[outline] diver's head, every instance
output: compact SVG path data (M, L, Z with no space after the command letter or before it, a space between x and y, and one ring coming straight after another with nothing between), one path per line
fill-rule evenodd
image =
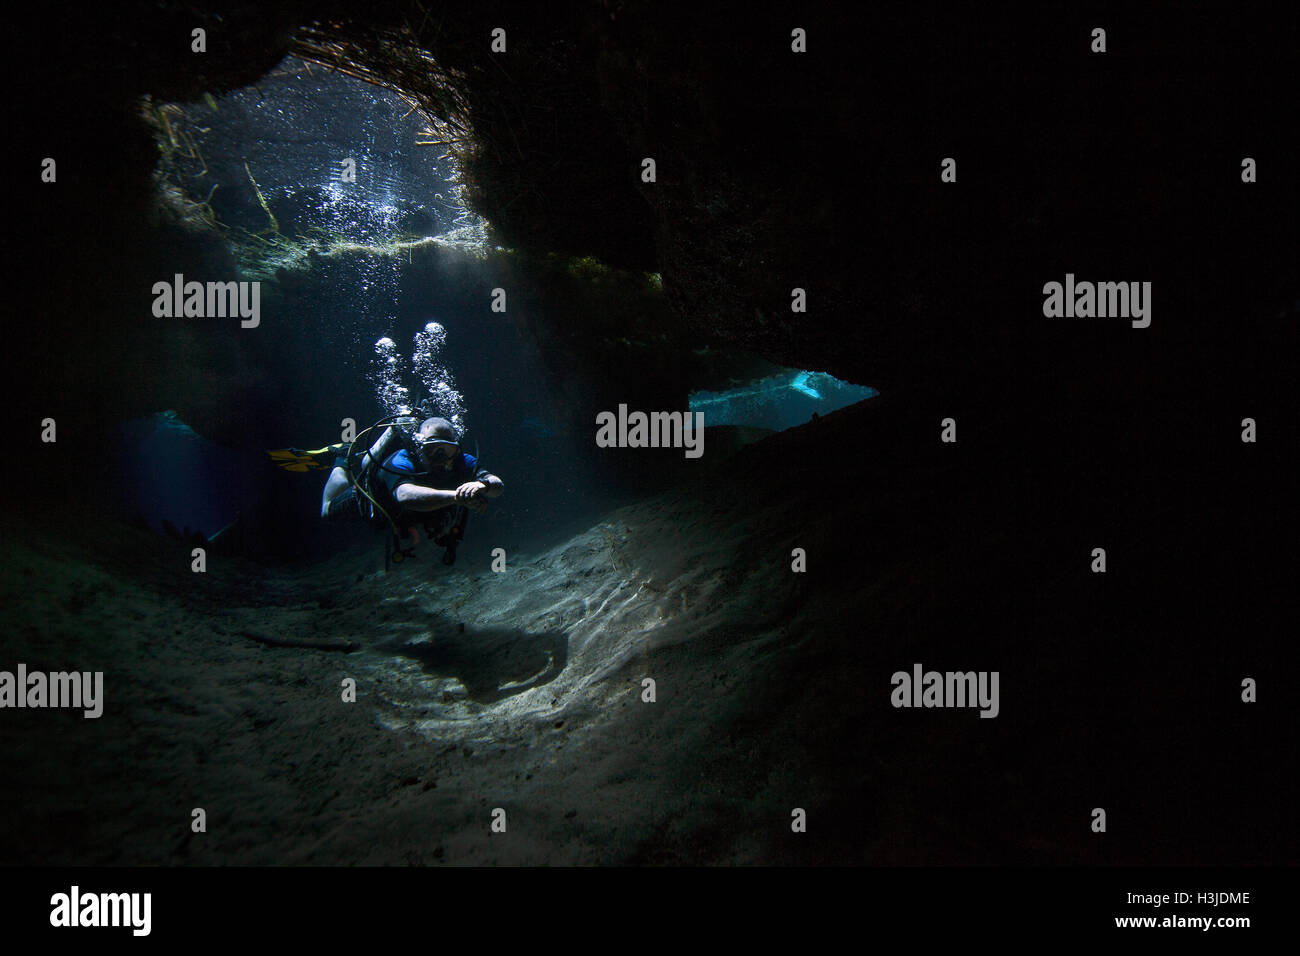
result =
M419 448L426 468L435 469L450 470L460 457L459 436L454 427L446 419L433 417L425 420L415 434L414 439Z

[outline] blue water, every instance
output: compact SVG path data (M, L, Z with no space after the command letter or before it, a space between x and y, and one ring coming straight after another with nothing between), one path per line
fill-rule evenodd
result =
M738 425L783 430L809 421L813 413L824 414L877 395L877 389L844 382L826 373L795 370L788 370L781 374L762 379L722 392L700 391L690 394L689 410L704 412L704 425Z
M162 533L164 518L178 530L191 529L210 538L233 521L244 503L244 477L251 467L245 456L200 437L171 410L122 423L114 449L115 486L121 489L121 502L128 515L142 515L152 530Z

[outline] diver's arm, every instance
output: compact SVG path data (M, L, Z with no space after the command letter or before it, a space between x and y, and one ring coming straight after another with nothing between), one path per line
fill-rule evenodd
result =
M455 492L457 498L462 504L471 500L480 500L484 498L495 498L504 493L504 485L501 479L489 473L484 476L477 477L460 485Z
M434 511L457 504L456 491L431 488L408 482L399 485L394 493L395 500L406 509L413 511Z

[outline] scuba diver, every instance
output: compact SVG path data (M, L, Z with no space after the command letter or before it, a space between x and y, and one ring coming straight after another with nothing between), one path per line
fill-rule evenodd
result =
M487 508L486 499L503 495L504 481L479 466L477 457L461 451L459 434L450 422L440 417L427 417L410 436L406 432L417 420L406 416L392 416L366 430L337 457L322 494L321 517L332 522L360 517L381 528L386 524L392 533L386 551L386 567L410 557L414 549L403 544L408 532L418 543L420 524L430 539L445 549L443 563L452 565L470 510L482 512ZM385 428L368 451L362 439L368 433Z

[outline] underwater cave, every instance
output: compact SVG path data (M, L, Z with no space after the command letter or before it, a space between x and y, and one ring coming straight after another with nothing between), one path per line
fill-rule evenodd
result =
M539 5L382 0L367 4L120 4L34 46L14 124L26 157L52 157L57 178L21 190L11 259L25 274L9 342L11 493L3 522L5 645L0 670L102 673L101 717L25 704L2 719L4 863L10 866L438 865L1294 865L1286 792L1271 784L1294 733L1242 710L1240 681L1276 672L1281 636L1294 621L1296 185L1279 174L1244 188L1237 164L1243 148L1283 165L1291 121L1272 90L1285 61L1263 28L1245 26L1253 55L1211 47L1222 20L1114 15L1163 67L1117 52L1103 70L1051 15L858 11L820 2L786 10L638 2ZM1067 273L1151 282L1152 323L1044 316L1042 284ZM597 417L623 409L679 417L659 441L597 441ZM953 705L952 673L1001 675ZM1098 841L1085 816L1096 805L1124 823ZM190 806L212 807L208 833L189 832ZM487 839L499 807L517 838ZM933 699L920 689L928 671L950 680ZM791 26L807 30L807 54L791 51Z

